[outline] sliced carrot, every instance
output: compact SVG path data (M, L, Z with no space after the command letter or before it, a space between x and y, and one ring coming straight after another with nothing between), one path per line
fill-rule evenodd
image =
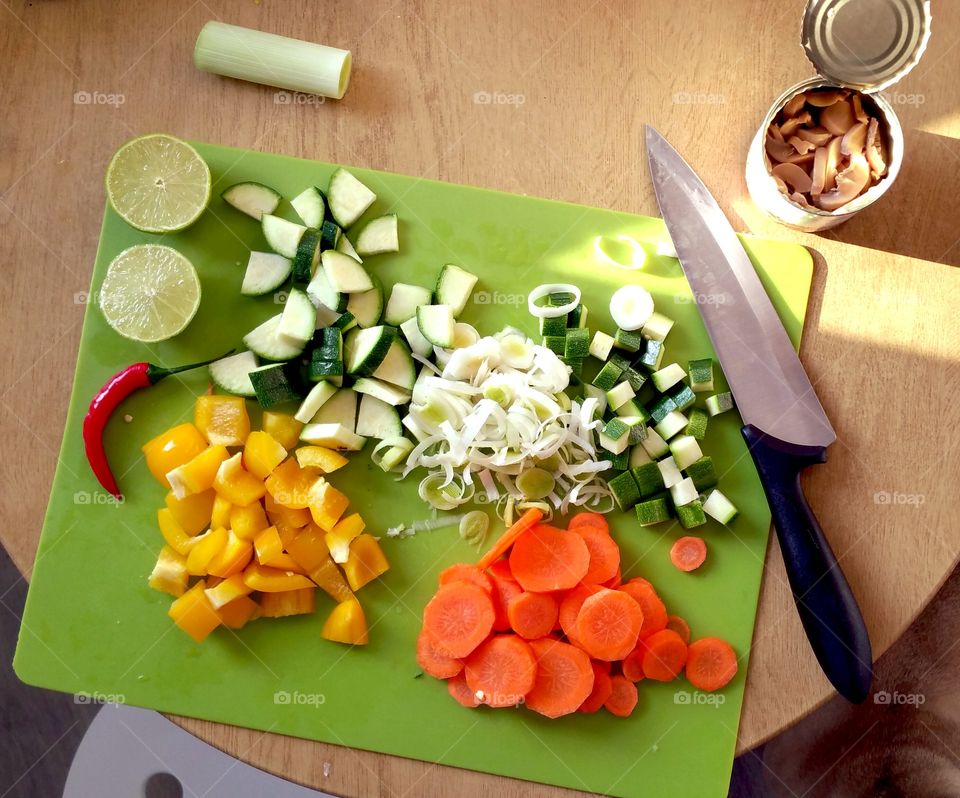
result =
M466 681L465 673L461 672L447 680L447 688L450 695L459 703L463 706L470 708L478 707L480 703L475 694L469 687Z
M481 702L492 707L514 706L522 702L533 687L537 671L537 661L528 643L516 635L497 635L482 644L466 659L464 669L467 684Z
M619 546L611 537L608 532L592 525L582 524L571 530L583 538L589 553L589 564L587 572L582 578L583 582L600 584L615 577L619 571L621 558Z
M645 677L658 681L671 681L677 677L684 668L687 660L687 646L675 631L664 629L644 639L643 643L644 653L642 661L642 670Z
M633 577L626 582L622 584L636 584L645 586L651 588L655 589L652 583L648 580L642 577Z
M572 588L582 580L589 568L590 556L586 543L580 535L539 524L521 534L514 544L510 556L510 566L514 576L525 590L536 592L545 592Z
M735 650L724 640L713 637L698 639L689 645L686 666L686 675L691 684L698 689L706 691L714 691L722 688L737 674L738 666Z
M682 617L674 615L668 615L666 628L676 632L681 638L685 644L689 645L691 638L691 631L689 625Z
M538 524L543 516L542 512L534 507L524 513L494 544L488 552L478 561L477 566L484 571L504 554L524 532Z
M611 678L609 674L600 663L595 661L591 663L594 673L594 683L592 691L585 701L581 704L578 711L584 713L594 713L600 710L612 694L612 689ZM605 664L609 667L609 663Z
M439 574L439 584L442 585L457 581L471 582L489 593L494 589L488 576L476 566L463 563L451 565Z
M643 641L640 641L635 649L622 660L621 667L622 674L633 683L643 680L644 676L642 665L643 656L646 651Z
M493 587L491 595L495 613L494 623L493 627L494 631L508 631L511 627L507 609L511 601L524 591L515 580L491 576L490 580Z
M525 703L528 708L547 717L554 718L575 712L593 691L594 671L587 653L574 646L549 638L529 642L537 662L537 671L534 686L526 696Z
M582 526L593 526L609 532L609 525L605 516L598 513L586 512L582 512L573 516L568 523L568 529L572 531Z
M638 692L635 684L622 675L615 675L611 678L611 694L603 706L612 714L619 717L628 717L634 709L638 701Z
M568 592L561 601L559 606L558 619L561 629L571 642L575 641L576 633L576 620L584 601L602 588L596 585L580 584Z
M430 637L431 642L453 657L465 657L486 639L493 627L495 612L490 595L475 585L467 582L453 582L441 587L425 607L423 629Z
M503 578L516 581L510 568L509 561L506 557L495 561L487 570L491 576Z
M546 636L553 630L558 618L558 605L556 599L550 594L541 593L523 592L510 600L507 606L507 614L510 626L517 634L526 639L536 639Z
M621 586L622 582L622 575L619 566L614 576L602 583L602 586L612 589L615 589Z
M678 539L671 548L670 557L672 564L681 571L690 572L700 567L705 561L707 554L707 545L703 539L695 536L686 536Z
M417 662L424 672L438 679L445 679L453 677L462 671L464 665L460 660L449 655L431 639L430 635L422 631L417 638L416 651Z
M628 593L603 588L585 600L577 616L576 627L577 644L595 659L611 661L623 659L635 648L643 621L643 613L639 604Z
M667 621L667 609L653 587L647 580L639 578L629 580L617 589L629 595L640 605L643 615L643 622L639 635L639 639L643 639L665 628Z
M613 664L610 661L594 660L591 662L609 675L612 673Z

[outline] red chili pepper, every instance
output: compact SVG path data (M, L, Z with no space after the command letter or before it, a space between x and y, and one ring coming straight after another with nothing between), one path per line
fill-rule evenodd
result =
M207 365L230 354L232 350L218 358L173 368L164 368L145 362L133 364L112 377L93 397L83 424L83 433L86 455L93 472L102 486L118 499L123 499L109 465L103 443L103 435L106 425L117 406L132 393L155 384L170 375Z

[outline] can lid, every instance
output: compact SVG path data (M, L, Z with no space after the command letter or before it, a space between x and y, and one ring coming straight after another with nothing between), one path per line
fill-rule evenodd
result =
M868 92L881 90L902 78L917 64L929 40L931 19L930 0L808 0L803 19L802 44L809 60L823 77L839 85Z

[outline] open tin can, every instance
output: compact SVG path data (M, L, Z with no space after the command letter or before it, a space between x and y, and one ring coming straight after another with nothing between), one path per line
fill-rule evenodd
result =
M746 180L749 192L757 205L775 219L793 228L810 232L833 227L851 218L886 193L898 175L904 154L904 143L901 125L891 104L882 94L882 90L896 83L916 65L927 45L931 23L930 0L809 0L804 12L802 42L806 54L820 76L805 80L784 91L770 107L750 145L746 166ZM860 95L863 108L876 117L886 163L886 171L873 185L839 208L827 210L791 199L781 188L782 183L772 173L773 166L766 145L768 132L788 103L800 93L841 88Z

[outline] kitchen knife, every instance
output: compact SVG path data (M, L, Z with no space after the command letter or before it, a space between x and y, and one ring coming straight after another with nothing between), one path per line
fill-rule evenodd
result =
M826 462L826 447L837 438L785 330L735 232L705 185L672 146L654 129L646 125L646 143L651 175L660 210L744 423L742 430L769 503L784 558L787 575L804 629L822 669L839 693L856 704L868 696L872 680L872 653L867 631L855 598L802 492L799 475L806 466Z

